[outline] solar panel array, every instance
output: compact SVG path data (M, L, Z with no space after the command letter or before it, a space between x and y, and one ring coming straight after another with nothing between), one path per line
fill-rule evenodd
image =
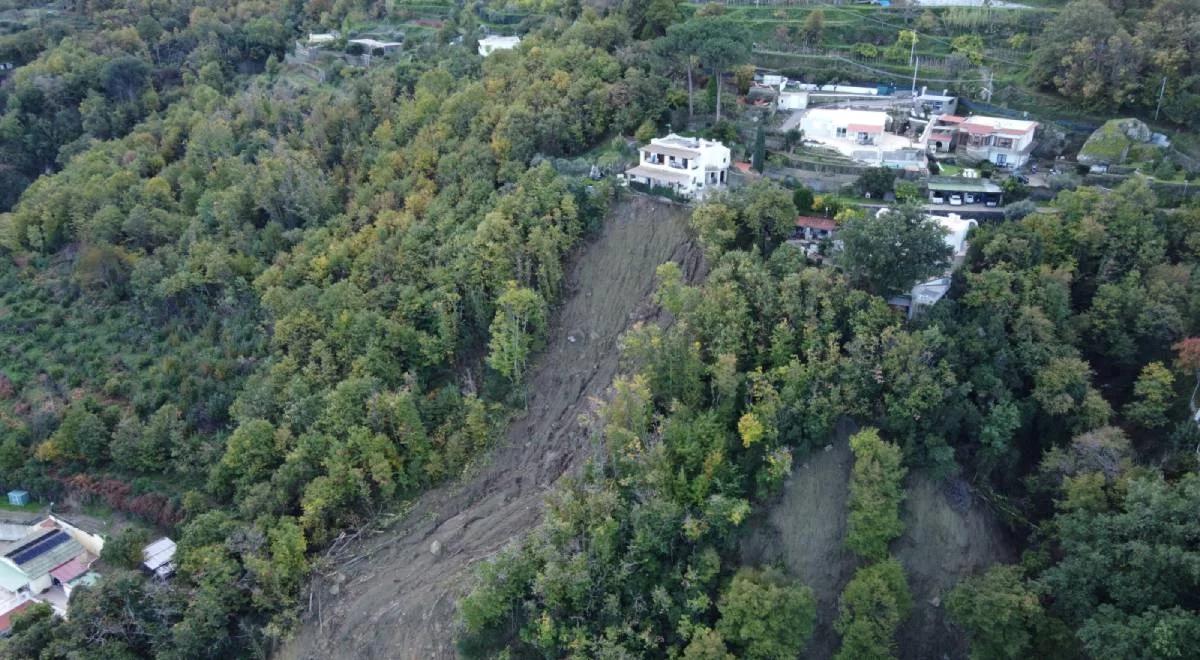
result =
M14 552L10 552L7 556L19 566L24 564L57 547L70 540L70 536L60 530L56 530L51 533L37 539Z

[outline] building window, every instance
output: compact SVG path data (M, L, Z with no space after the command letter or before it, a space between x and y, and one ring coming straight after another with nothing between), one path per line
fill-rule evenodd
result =
M844 127L838 127L836 130L836 137L841 138L845 138L847 134L847 129Z
M1006 154L995 154L995 164L1002 166L1007 164L1007 158Z

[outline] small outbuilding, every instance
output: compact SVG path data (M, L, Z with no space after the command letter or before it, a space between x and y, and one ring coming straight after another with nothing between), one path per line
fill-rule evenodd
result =
M371 38L358 38L347 40L348 44L356 45L362 48L364 53L370 55L378 52L386 54L396 51L403 47L403 42L395 41L381 41Z
M143 561L142 566L145 570L163 579L169 578L175 571L174 559L176 551L176 543L167 537L163 537L146 546L143 550Z
M519 45L521 40L519 36L506 36L492 35L480 39L478 43L478 55L486 57L497 51L504 50L511 50L515 48Z
M335 32L330 32L328 33L309 33L307 38L306 45L310 47L329 45L336 41L338 34Z

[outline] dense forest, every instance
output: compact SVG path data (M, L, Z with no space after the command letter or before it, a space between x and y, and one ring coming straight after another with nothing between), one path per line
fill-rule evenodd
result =
M543 342L571 255L599 228L622 189L560 165L583 154L601 162L672 125L712 116L704 134L750 144L720 113L739 114L736 89L750 57L748 32L719 8L666 1L513 4L528 13L520 48L483 59L475 53L480 17L503 5L459 4L439 28L407 38L400 57L369 67L343 67L317 81L284 62L302 32L385 17L387 6L352 2L70 2L22 31L0 30L0 123L0 487L28 490L37 500L93 502L138 523L106 543L104 580L75 594L67 621L38 606L17 617L0 657L264 657L295 629L314 557L337 537L460 473L492 446L525 401L521 381ZM1024 542L1022 559L962 582L945 606L978 657L1188 657L1199 642L1200 431L1187 413L1200 365L1200 205L1168 206L1145 181L1064 190L1022 219L979 227L945 301L911 324L885 298L951 263L939 229L912 203L878 216L848 207L838 214L845 248L832 266L815 266L787 241L803 195L765 179L703 202L690 213L711 272L702 284L687 284L673 263L659 268L656 300L675 322L637 324L622 341L623 372L590 429L603 451L549 499L543 524L479 569L478 584L460 606L460 651L469 656L772 658L801 654L813 629L813 591L775 566L743 566L736 548L750 518L771 502L797 462L829 440L839 419L857 420L847 544L861 564L840 598L841 658L888 658L911 603L902 566L891 556L908 471L968 480ZM1074 0L1031 37L1028 84L1094 109L1153 113L1163 83L1162 119L1183 128L1200 117L1200 4L1192 0L1129 3ZM135 572L150 529L178 539L178 575L164 583Z

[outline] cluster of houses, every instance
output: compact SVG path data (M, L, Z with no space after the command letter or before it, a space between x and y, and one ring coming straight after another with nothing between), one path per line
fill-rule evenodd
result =
M10 629L13 616L36 603L47 603L59 616L66 616L68 602L74 588L95 583L100 577L90 569L99 556L104 544L103 538L54 515L25 520L12 516L0 523L0 593L0 634L6 634Z
M1037 122L977 115L968 117L951 114L935 114L925 121L920 135L906 136L893 131L893 115L882 111L833 108L813 108L805 111L800 123L804 138L832 148L856 161L874 166L882 166L919 171L927 168L926 155L942 156L959 155L971 161L988 161L998 167L1021 168L1029 161L1033 148ZM950 105L948 100L939 100L937 108ZM923 108L933 107L927 103Z
M54 613L65 618L73 591L79 587L94 585L102 576L92 568L101 555L105 542L101 535L54 514L30 514L18 512L4 512L0 517L0 637L10 632L14 616L37 603L48 604ZM166 579L174 573L175 543L167 538L161 538L144 547L142 569L146 574ZM10 491L8 501L19 504L28 503L28 495L23 491Z
M803 113L799 125L805 140L821 143L860 163L917 171L927 168L927 156L959 154L972 161L988 161L999 167L1020 168L1027 163L1033 149L1037 122L997 117L958 115L958 99L946 91L932 93L923 88L911 98L891 104L895 108L908 105L908 112L897 116L879 109L895 91L889 84L872 87L845 85L818 85L801 83L776 74L764 73L757 76L756 87L774 96L777 110ZM853 109L837 107L808 107L813 102L868 105L871 109ZM910 125L918 129L905 135L901 128Z
M951 265L944 274L928 280L915 283L909 293L891 297L888 301L889 305L905 313L908 319L914 319L939 301L949 290L951 283L951 272L965 257L968 246L967 237L970 231L979 224L976 220L964 218L953 212L944 216L928 216L940 223L945 233L943 238L952 251ZM789 242L804 250L811 256L817 256L821 243L836 244L837 223L832 219L812 216L798 216L795 221L795 230ZM885 208L877 211L877 218L882 218L891 211Z

